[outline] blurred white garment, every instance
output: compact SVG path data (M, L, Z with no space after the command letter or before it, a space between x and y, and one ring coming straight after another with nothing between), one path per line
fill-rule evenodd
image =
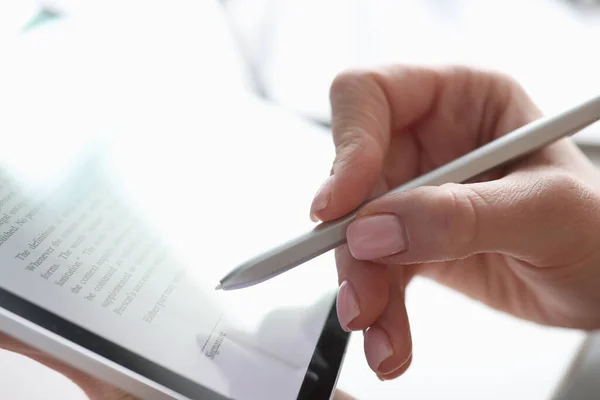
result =
M249 49L261 52L253 57L260 61L262 83L271 98L308 116L324 121L329 121L328 91L331 81L339 71L349 67L388 63L433 64L461 63L504 71L518 79L545 113L555 113L600 93L600 59L596 56L600 35L600 7L592 8L577 7L564 0L488 0L432 0L415 2L410 0L353 0L257 1L231 0L230 12L241 22L248 18L243 11L250 3L265 7L262 19L270 33L263 44L249 43ZM579 143L600 144L600 125L596 124L576 136ZM252 26L241 24L240 29L246 34ZM260 40L251 34L248 40Z

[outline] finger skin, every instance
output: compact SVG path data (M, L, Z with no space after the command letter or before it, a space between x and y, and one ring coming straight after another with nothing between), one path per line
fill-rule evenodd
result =
M311 205L311 215L323 221L335 219L353 210L364 202L381 177L392 171L395 176L391 185L395 186L422 173L457 157L492 139L518 127L540 116L540 112L523 92L522 88L508 76L491 71L473 69L461 66L427 67L396 65L370 69L357 69L344 71L335 78L330 89L333 140L336 148L336 155L331 172L333 179L326 193ZM434 154L420 154L422 149L437 149ZM405 136L419 136L419 141L401 139Z
M338 75L333 81L330 91L330 100L332 111L332 130L336 153L332 171L334 177L326 208L322 210L312 210L320 220L329 220L337 218L353 210L367 199L380 178L392 131L399 127L408 125L424 115L433 101L438 71L412 67L388 67L372 71L362 70L348 70ZM402 89L393 92L393 105L389 103L391 86ZM401 113L393 113L395 107L403 108Z
M350 282L358 300L360 313L356 318L351 321L344 321L340 317L340 322L346 330L361 330L365 329L375 322L385 308L388 302L389 286L389 270L387 266L353 259L345 245L336 249L336 262L338 270L338 280L341 285L345 281ZM338 309L340 306L340 299L338 299Z
M412 363L412 352L409 357L401 367L400 367L396 370L390 373L386 374L378 374L379 379L383 381L392 380L393 380L403 375L410 367Z
M490 253L495 254L506 268L508 258L524 265L549 266L573 262L571 247L589 249L598 233L585 218L598 204L594 190L583 183L581 177L565 172L582 166L575 151L565 151L565 145L557 144L528 159L536 162L486 175L485 179L493 181L419 189L378 199L362 208L357 219L382 214L393 214L405 225L403 229L388 229L387 232L406 232L409 246L396 245L393 255L362 256L348 233L348 246L337 253L338 274L345 289L353 287L361 313L346 324L345 329L365 330L365 351L368 363L381 379L393 379L401 375L412 363L412 342L404 301L404 290L408 278L402 275L426 272L437 280L469 286L470 294L488 293L484 289L495 288L485 301L505 309L497 300L508 293L517 293L509 310L515 314L517 300L529 304L520 315L549 315L536 301L542 291L529 297L524 295L527 284L522 276L507 270L505 274L494 274L496 265L488 265ZM458 67L428 68L397 66L370 70L347 71L336 78L331 89L333 135L336 152L330 179L318 202L319 209L311 208L311 214L324 221L342 216L365 202L379 181L390 189L450 161L471 150L540 117L541 113L516 82L504 75ZM382 337L387 338L393 347L393 355L380 363ZM464 260L469 260L471 279L465 275ZM560 206L561 202L575 206L575 213ZM490 284L489 277L508 280ZM448 265L453 265L451 273L441 272ZM343 314L349 309L347 305L337 312ZM556 168L558 159L563 169ZM588 169L588 176L597 176Z
M466 185L450 184L437 187L424 187L401 193L381 197L363 208L356 220L376 215L393 214L398 216L406 232L408 242L407 251L370 261L394 264L406 264L447 261L465 258L475 254L495 252L511 256L540 267L566 265L578 261L579 253L570 251L575 247L583 252L595 250L597 228L600 224L600 215L596 212L600 199L599 191L572 175L561 170L531 168L518 171L499 180ZM353 248L354 241L349 233L348 246L354 256L361 253Z
M38 350L6 334L0 333L0 348L26 356L60 373L68 378L81 388L91 400L136 400L138 399L113 386L99 380Z
M334 394L333 400L358 400L358 399L341 390L337 389Z
M375 323L366 331L364 341L364 348L367 361L371 369L379 375L383 376L391 375L395 373L406 364L412 355L412 340L407 312L405 304L405 296L403 272L401 268L395 268L390 270L391 275L390 279L389 300L385 309ZM373 343L375 339L380 339L375 335L371 335L372 330L379 330L384 332L392 346L393 354L383 360L376 356L378 343Z

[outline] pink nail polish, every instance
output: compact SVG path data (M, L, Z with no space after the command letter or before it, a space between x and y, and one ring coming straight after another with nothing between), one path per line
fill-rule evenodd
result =
M331 188L333 181L334 176L330 175L325 181L319 189L316 194L312 203L310 213L311 218L315 223L320 219L315 214L325 209L328 205L330 200L331 192Z
M395 215L389 214L383 214L381 215L369 216L360 218L351 223L348 228L346 234L349 249L354 258L361 260L374 260L402 252L407 250L408 246L405 229L400 218Z
M337 309L338 319L343 329L349 332L348 325L360 314L360 310L356 294L351 284L346 281L344 281L341 285L338 292Z
M372 370L379 373L379 368L383 361L384 361L393 355L393 349L387 333L382 329L377 327L373 327L366 331L365 340L365 354L369 365Z
M411 360L412 356L412 351L411 351L404 361L395 367L392 368L392 369L381 371L378 372L385 375L389 375L392 374L396 372L403 367L404 367L409 360Z

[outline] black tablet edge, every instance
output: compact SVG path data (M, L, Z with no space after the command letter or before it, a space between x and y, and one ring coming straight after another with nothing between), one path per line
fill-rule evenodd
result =
M340 324L337 316L336 307L337 302L334 301L327 318L323 326L321 334L316 346L297 398L299 400L329 400L332 393L335 389L349 341L350 333L343 330Z
M0 288L0 307L5 309L71 342L129 370L191 399L208 400L224 400L228 398L170 370L140 355L75 324L3 288ZM321 334L307 370L297 399L325 400L329 399L335 387L348 342L349 334L342 330L337 318L335 302L323 326Z

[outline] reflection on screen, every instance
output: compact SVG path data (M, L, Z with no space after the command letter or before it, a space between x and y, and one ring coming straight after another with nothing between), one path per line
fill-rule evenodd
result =
M323 267L323 259L259 286L236 292L216 292L214 287L219 278L245 256L257 242L248 239L250 234L260 235L260 215L242 217L244 213L224 212L215 209L221 206L213 197L191 195L186 200L166 189L167 183L143 179L153 175L143 168L115 171L116 163L104 154L94 152L85 160L44 181L28 184L6 170L0 170L0 284L5 288L60 316L225 396L237 399L292 399L296 397L333 300L334 267Z

